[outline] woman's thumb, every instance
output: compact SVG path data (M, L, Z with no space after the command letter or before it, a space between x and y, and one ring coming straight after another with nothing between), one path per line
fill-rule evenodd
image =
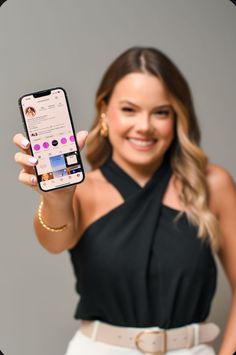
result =
M85 144L86 139L88 135L88 131L84 130L82 131L80 131L76 134L77 142L79 146L80 150L83 149L83 148Z

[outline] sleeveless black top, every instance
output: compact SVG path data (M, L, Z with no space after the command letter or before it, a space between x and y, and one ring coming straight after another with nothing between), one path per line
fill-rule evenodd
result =
M179 211L161 204L162 197L172 172L170 167L169 158L166 156L161 165L144 187L140 186L110 158L106 162L100 169L108 181L113 184L124 198L124 202L88 226L79 242L69 251L76 279L76 290L81 297L75 315L76 319L97 319L115 325L133 327L139 327L158 326L165 329L182 326L190 323L204 321L209 313L212 299L215 293L217 268L209 244L197 238L197 227L190 224L184 212L176 223L172 221Z

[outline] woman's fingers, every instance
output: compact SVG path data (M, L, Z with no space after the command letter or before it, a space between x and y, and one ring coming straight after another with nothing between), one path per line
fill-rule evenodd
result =
M17 163L23 167L23 168L20 172L18 178L20 182L26 185L37 188L37 180L35 174L34 167L38 162L36 158L30 155L30 143L27 138L24 137L23 134L19 133L13 137L13 143L17 145L17 147L19 147L21 151L19 151L15 154L14 158Z
M13 137L13 143L15 144L21 149L27 152L29 152L29 148L30 144L29 140L22 135L24 134L18 133Z
M17 145L20 149L21 151L16 153L14 157L16 162L20 165L26 170L27 168L27 172L34 174L34 170L33 168L38 162L36 158L31 155L30 156L30 151L29 146L30 148L30 143L28 139L23 136L23 134L19 133L13 137L13 143Z
M16 162L20 165L24 167L24 168L29 167L27 168L33 167L37 165L38 161L35 157L29 155L22 152L17 152L14 157ZM35 171L32 169L28 171Z
M33 187L37 186L37 181L36 176L25 171L25 169L22 169L19 174L18 178L20 182L26 185Z
M77 142L79 146L80 150L82 150L85 144L87 136L88 136L88 132L86 131L81 131L76 134Z

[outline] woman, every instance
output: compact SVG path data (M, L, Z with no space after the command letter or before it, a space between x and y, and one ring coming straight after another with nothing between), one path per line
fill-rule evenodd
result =
M36 112L34 108L32 107L28 107L25 112L27 116L27 117L31 118L35 116L36 114Z
M230 354L236 349L235 331L236 323L236 299L234 291L236 287L236 270L234 266L236 197L234 180L225 169L209 162L199 145L200 133L188 85L182 74L168 57L156 49L139 47L129 49L117 58L107 70L98 89L96 100L97 114L87 141L87 158L92 168L81 185L52 192L44 193L38 190L32 166L37 163L30 163L29 142L20 134L15 135L14 142L22 151L15 154L15 161L24 167L19 176L21 182L32 187L41 194L41 205L34 218L35 231L40 243L50 252L58 253L68 249L77 281L77 290L81 298L75 315L80 321L79 329L70 343L66 355L84 354L137 355L142 353L157 354L214 354L211 342L218 335L218 326L205 322L209 312L216 285L216 269L213 254L218 253L233 290L233 300L219 355ZM77 138L80 149L84 146L87 134L83 131L78 133Z

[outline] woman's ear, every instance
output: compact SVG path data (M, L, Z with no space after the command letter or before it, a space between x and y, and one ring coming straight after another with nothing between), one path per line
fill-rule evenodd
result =
M102 116L103 113L106 115L108 105L104 102L106 101L102 101L101 106L101 112L100 110Z

